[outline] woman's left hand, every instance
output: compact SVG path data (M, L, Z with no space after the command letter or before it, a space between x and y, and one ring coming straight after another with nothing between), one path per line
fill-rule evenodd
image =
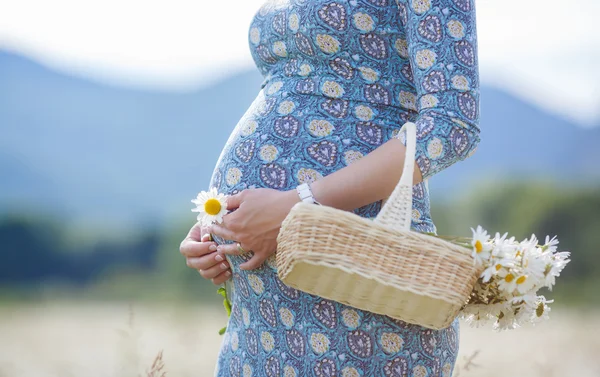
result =
M239 266L241 270L251 270L259 267L277 250L277 238L282 222L293 206L300 200L295 190L281 191L264 188L247 189L227 198L227 210L237 209L233 212L225 215L221 224L212 224L210 232L224 239L236 241L236 243L219 245L217 249L218 254L241 255L237 243L247 252L253 251L254 255L251 259Z

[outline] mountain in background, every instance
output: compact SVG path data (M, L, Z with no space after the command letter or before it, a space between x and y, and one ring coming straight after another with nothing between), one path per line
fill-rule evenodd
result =
M191 199L201 190L207 188L214 165L230 133L259 90L262 79L257 70L240 73L209 87L186 93L140 90L110 86L56 72L21 56L0 51L0 213L13 208L56 212L70 221L104 221L116 224L140 221L163 221L172 216L189 216L193 222ZM482 141L473 157L435 176L430 183L434 196L440 196L481 179L504 179L536 175L574 183L600 182L600 127L587 129L539 109L501 90L484 86L481 90L481 113Z

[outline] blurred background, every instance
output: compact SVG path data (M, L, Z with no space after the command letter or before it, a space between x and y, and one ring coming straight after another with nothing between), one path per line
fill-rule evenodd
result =
M251 18L264 1L149 0L0 0L0 376L144 376L161 349L168 376L211 376L221 339L217 332L227 320L215 287L186 267L178 246L195 220L190 200L206 188L220 151L237 122L260 89L261 78L250 57L246 39ZM539 237L559 235L560 249L572 251L572 260L548 297L556 299L549 323L499 334L487 329L462 328L461 353L454 376L500 376L512 371L524 376L599 376L600 363L597 359L600 293L600 34L596 25L600 7L598 0L476 0L481 81L481 141L476 154L431 179L433 215L441 235L470 235L469 228L480 224L492 232L507 232L521 239L535 233Z

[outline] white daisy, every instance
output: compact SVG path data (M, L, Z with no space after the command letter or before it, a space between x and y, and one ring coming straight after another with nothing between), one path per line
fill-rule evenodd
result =
M557 246L559 242L556 236L554 236L551 240L548 235L547 237L546 235L545 243L542 247L543 250L552 253L556 252L557 248Z
M473 233L472 243L473 249L472 255L476 265L481 265L490 258L491 247L489 243L489 237L486 231L479 225L476 230L472 228L471 229Z
M227 212L227 205L226 196L217 192L216 188L212 188L207 192L203 191L198 194L196 199L191 200L197 207L191 210L193 212L198 212L197 220L202 222L203 225L209 225L214 221L218 223L222 222L222 218Z
M551 263L547 264L544 273L545 276L544 281L545 286L552 290L552 287L555 283L555 278L559 276L561 272L569 261L570 252L560 252L558 253L554 253L551 258Z
M511 269L502 269L497 273L500 278L498 282L498 288L502 291L507 295L511 295L517 287L516 279L517 279L516 273Z
M549 319L549 313L552 309L546 304L552 303L554 300L547 301L544 296L538 296L538 301L537 299L535 310L532 315L531 322L535 324L544 320Z

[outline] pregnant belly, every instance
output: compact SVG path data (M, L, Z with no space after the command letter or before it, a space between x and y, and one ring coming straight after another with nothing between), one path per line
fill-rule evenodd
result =
M407 115L395 108L378 109L367 103L291 93L277 93L269 95L262 90L236 126L223 149L215 167L211 181L211 186L226 194L240 191L246 188L263 187L281 190L291 189L302 183L316 180L356 161L397 134Z

